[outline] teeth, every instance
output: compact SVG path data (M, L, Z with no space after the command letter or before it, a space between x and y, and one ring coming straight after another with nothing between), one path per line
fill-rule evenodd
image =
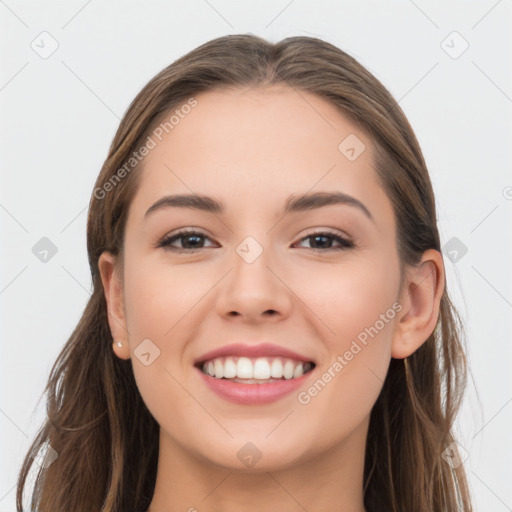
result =
M222 363L219 359L218 359L214 361L214 375L217 376L219 377L217 378L222 378L224 375L224 369Z
M223 377L226 378L233 378L237 376L237 366L231 357L227 357L224 363L224 368Z
M271 371L269 361L265 358L260 358L255 361L253 368L253 378L258 379L267 379L271 377Z
M251 379L254 377L253 372L253 365L250 359L246 357L239 357L237 364L237 378L244 378Z
M281 378L283 374L283 365L280 359L276 358L272 362L270 369L270 373L271 377L276 378Z
M224 358L218 358L203 363L202 367L202 371L208 375L217 378L231 379L237 381L244 378L243 382L251 383L257 381L272 381L276 379L285 379L287 380L300 377L305 373L311 370L313 365L309 362L305 363L289 359L278 357L274 357L266 358L264 357L252 359L247 357L228 357Z
M284 366L283 371L283 376L285 379L289 379L293 378L293 375L295 367L295 363L291 360L287 360Z

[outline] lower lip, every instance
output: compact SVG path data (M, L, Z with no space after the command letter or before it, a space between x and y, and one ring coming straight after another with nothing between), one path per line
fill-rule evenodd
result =
M301 386L314 370L314 369L298 378L291 379L258 384L246 384L230 381L226 379L219 379L209 376L197 368L197 370L208 387L219 396L229 401L240 404L249 405L257 405L271 403L293 392Z

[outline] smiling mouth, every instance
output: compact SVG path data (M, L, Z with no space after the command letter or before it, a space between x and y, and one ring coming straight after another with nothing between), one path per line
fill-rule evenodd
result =
M248 384L261 384L285 380L292 380L301 377L314 369L315 365L312 361L307 362L281 357L260 357L256 358L229 356L227 357L221 357L197 363L196 367L200 369L203 373L213 378Z

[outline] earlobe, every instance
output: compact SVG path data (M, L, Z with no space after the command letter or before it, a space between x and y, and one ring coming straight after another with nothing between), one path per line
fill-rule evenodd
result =
M112 341L112 348L115 354L121 359L125 359L125 360L130 358L130 353L129 351L128 342L123 342L122 340Z
M116 266L116 256L109 252L105 251L100 256L98 263L107 305L109 325L113 340L118 342L113 344L113 349L117 356L123 359L128 359L130 356L128 342L128 337L124 307L124 301L122 279Z
M445 285L445 276L443 260L440 252L430 248L423 254L422 259L418 265L408 270L404 285L401 302L404 306L396 326L392 344L391 357L398 359L406 358L416 351L429 337L435 329L439 314L440 304Z

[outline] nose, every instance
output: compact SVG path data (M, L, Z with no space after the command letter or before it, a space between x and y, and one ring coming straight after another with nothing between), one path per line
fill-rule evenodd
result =
M280 321L289 316L292 305L292 293L286 279L279 270L280 266L270 260L270 250L265 249L254 261L242 257L236 252L232 260L233 264L231 269L219 284L220 288L216 305L218 314L231 321L235 320L252 323L266 322L270 321L275 322Z

